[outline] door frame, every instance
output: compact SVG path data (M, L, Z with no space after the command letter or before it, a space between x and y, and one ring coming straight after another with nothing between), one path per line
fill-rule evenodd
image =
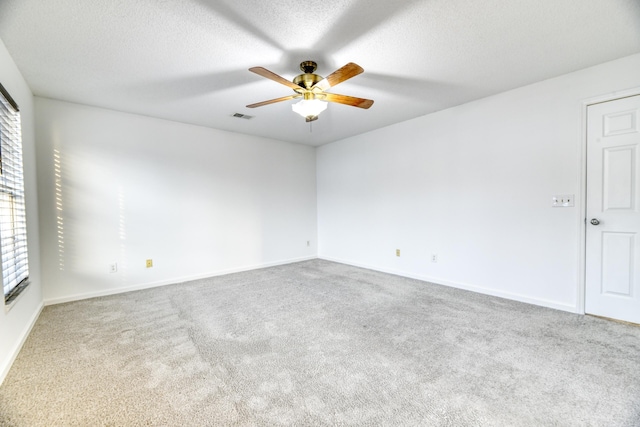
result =
M588 107L593 105L625 98L640 95L640 87L635 87L630 89L622 90L582 100L581 140L579 181L580 185L579 191L580 197L579 228L580 232L579 237L579 263L576 313L585 315L586 295L586 240L587 220L586 216L587 188L587 133Z

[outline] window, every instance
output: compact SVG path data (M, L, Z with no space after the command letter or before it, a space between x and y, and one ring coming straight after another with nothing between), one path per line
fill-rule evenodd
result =
M0 149L0 250L1 254L3 287L5 304L9 304L29 285L29 274L27 248L27 237L22 156L21 126L18 106L0 83Z

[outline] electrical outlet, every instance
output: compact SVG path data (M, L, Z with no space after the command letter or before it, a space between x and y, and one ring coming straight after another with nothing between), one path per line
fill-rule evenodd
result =
M400 257L400 249L396 249L396 256L399 257Z
M153 267L153 263L152 259L147 259L146 262L146 268L151 268Z
M109 273L117 273L118 269L118 267L117 263L111 263L109 267Z
M552 197L552 207L571 207L575 206L574 195L557 195Z
M438 255L436 254L432 254L431 257L431 262L433 263L437 263L438 261Z

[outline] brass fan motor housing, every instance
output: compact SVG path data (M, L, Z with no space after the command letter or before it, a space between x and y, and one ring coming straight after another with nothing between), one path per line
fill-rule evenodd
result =
M300 70L304 72L293 79L293 83L297 84L303 88L308 90L312 87L317 83L323 79L323 77L318 75L314 74L314 72L317 68L317 62L308 60L300 63Z
M311 89L316 83L320 82L324 78L316 74L310 73L305 73L297 76L293 79L293 82L298 85L307 90Z

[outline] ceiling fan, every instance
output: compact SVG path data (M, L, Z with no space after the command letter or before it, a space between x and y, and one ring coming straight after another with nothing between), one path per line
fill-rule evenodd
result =
M252 67L249 71L284 85L294 90L295 94L283 97L252 104L245 106L249 109L284 101L303 98L300 102L292 105L293 111L305 117L306 121L310 122L318 119L318 115L327 108L327 101L367 109L373 104L373 100L325 92L329 89L363 72L363 68L356 64L351 62L340 68L325 78L313 73L317 67L316 61L303 61L300 65L300 69L304 72L290 81L262 67Z

